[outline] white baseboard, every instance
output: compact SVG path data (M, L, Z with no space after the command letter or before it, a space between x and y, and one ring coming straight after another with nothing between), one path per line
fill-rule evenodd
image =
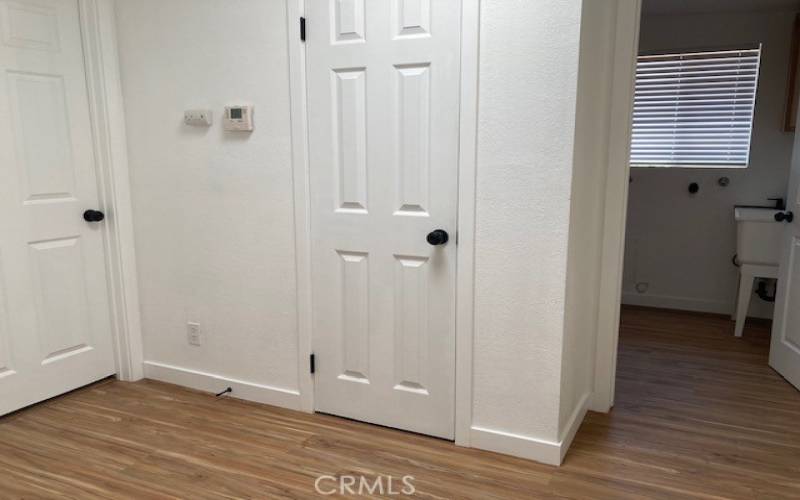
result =
M549 441L499 430L475 426L471 427L469 447L510 455L550 465L560 466L577 432L585 417L592 394L587 392L581 399L567 422L558 442Z
M278 388L230 378L152 361L144 361L144 373L146 378L174 384L210 393L217 393L228 387L233 389L232 397L294 410L302 411L301 400L299 391ZM558 442L554 442L498 430L473 426L470 430L470 447L496 452L557 466L561 464L585 416L591 395L587 393L581 400L568 421Z
M688 311L729 315L733 313L734 306L730 303L724 301L690 298L673 296L640 294L633 292L623 292L622 297L622 304L629 305ZM772 319L772 309L765 303L759 306L758 300L754 300L749 308L748 317L764 319Z
M568 451L576 434L584 420L588 409L589 403L592 399L592 393L587 391L581 398L562 431L559 442L560 448L560 459L559 464L562 462Z
M539 439L522 435L510 433L503 431L473 426L470 431L470 447L490 451L532 460L550 465L561 465L561 448L559 443Z
M704 312L722 314L732 314L732 309L731 305L723 301L690 298L673 296L660 295L640 294L629 292L623 292L622 299L622 303L626 305L630 305L659 308L680 310L698 312Z
M218 393L228 387L233 389L231 396L237 398L280 407L295 410L301 410L301 399L298 391L274 387L230 378L194 370L151 361L144 361L144 374L146 378L188 387L197 390L213 393Z

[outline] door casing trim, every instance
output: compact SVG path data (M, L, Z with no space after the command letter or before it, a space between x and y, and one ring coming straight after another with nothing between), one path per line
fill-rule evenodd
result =
M472 357L474 314L474 281L476 178L478 98L480 0L462 0L461 31L460 103L457 229L456 308L455 427L455 443L462 446L470 446L472 414ZM287 31L289 51L290 114L291 126L297 296L298 364L298 385L302 410L308 412L314 411L314 380L309 371L309 356L313 353L311 262L311 243L308 123L306 95L307 82L305 45L300 39L300 17L305 15L305 0L287 0Z
M125 382L143 379L143 353L131 200L124 109L119 68L113 0L78 0L80 23L98 188L99 202L107 217L102 227L113 344L117 377Z
M455 441L458 446L472 447L473 374L474 300L476 209L478 122L479 99L480 27L480 0L462 0L461 35L461 68L459 152L458 180L457 237L456 310L456 391L455 414Z
M631 128L635 87L635 75L641 15L641 0L620 0L617 11L615 50L613 66L612 98L608 140L608 170L605 193L601 271L600 277L593 395L589 407L592 411L607 412L613 407L614 399L622 288L630 167Z
M297 374L301 409L306 412L314 412L314 380L309 368L309 359L313 351L312 342L312 310L310 195L308 123L306 91L307 85L305 45L300 36L300 18L305 15L305 0L287 0L287 32L289 52L290 109L295 241L296 297L297 309Z

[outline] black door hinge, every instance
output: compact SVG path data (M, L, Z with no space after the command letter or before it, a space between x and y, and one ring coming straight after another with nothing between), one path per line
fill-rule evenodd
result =
M310 373L313 374L315 373L315 354L310 354L310 360L309 358L310 364Z
M300 37L301 41L305 41L306 39L306 21L305 17L300 17Z

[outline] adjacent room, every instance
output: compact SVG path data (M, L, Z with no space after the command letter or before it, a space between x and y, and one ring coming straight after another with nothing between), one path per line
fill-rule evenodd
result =
M800 92L800 0L0 0L0 499L245 498L593 498L796 498L800 496L800 298L798 269L800 156L793 153Z
M746 223L751 216L746 207L763 207L778 212L785 208L794 137L794 94L786 91L796 66L796 4L792 2L751 2L749 10L746 2L676 2L652 0L645 2L640 34L639 74L634 119L623 294L623 304L733 315L735 320L740 272L748 272L747 264L778 266L778 242L772 256L751 256L746 233L737 240L737 222ZM755 283L745 283L747 303L738 311L744 317L772 319L776 273L755 276ZM765 213L775 231L781 228L772 214ZM740 334L745 321L740 321L736 334ZM755 238L772 237L767 232Z
M795 150L800 36L799 1L695 1L645 0L642 6L632 118L629 177L619 180L628 185L618 360L598 360L610 367L614 417L630 418L648 426L666 466L679 467L694 463L710 481L706 493L732 498L746 498L750 487L760 495L798 495L785 488L779 471L797 456L797 434L793 429L798 409L798 332L793 320L797 306L791 282L796 241L792 225L797 202L796 173L798 161ZM759 472L776 471L771 488L746 472L725 485L710 480L753 460ZM676 429L681 429L681 440L660 441ZM647 453L637 459L649 462L657 458ZM737 429L733 437L725 429Z

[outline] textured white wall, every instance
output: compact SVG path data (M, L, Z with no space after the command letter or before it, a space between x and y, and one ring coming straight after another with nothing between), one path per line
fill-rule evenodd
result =
M288 77L285 3L281 1L237 0L124 0L117 2L122 73L126 104L146 354L146 360L288 390L297 390L297 353ZM482 1L476 252L476 287L473 425L552 443L558 439L570 209L575 131L581 0ZM223 133L218 117L224 104L241 100L256 103L256 132L251 136ZM218 122L210 129L187 129L180 123L184 108L213 107ZM186 321L199 321L208 335L202 348L187 346Z
M298 388L295 277L286 19L285 2L254 0L138 0L116 2L123 89L126 107L145 355L146 360L285 389ZM256 130L250 135L223 132L220 116L226 103L255 103ZM210 129L185 127L182 123L183 110L191 108L212 108L216 122ZM187 345L186 321L199 321L206 336L202 348Z
M571 179L573 155L581 2L577 0L498 1L481 2L480 85L477 173L477 199L473 425L480 427L547 441L557 440Z
M571 419L579 417L576 413L592 392L597 331L598 304L603 237L604 214L609 147L609 124L611 109L611 87L613 78L617 0L583 0L575 139L575 152L571 198L566 295L566 304L559 421L562 433L566 431ZM622 8L630 8L631 2L623 0Z
M737 289L738 272L730 263L735 250L735 225L733 219L733 206L737 204L767 204L770 197L784 197L792 148L792 134L782 131L791 34L794 12L754 13L644 16L642 23L640 48L645 51L740 46L744 44L763 43L763 54L755 118L750 167L746 170L730 169L632 169L627 229L624 283L624 302L654 306L692 309L711 312L731 313ZM759 299L753 298L751 315L771 317L771 308ZM686 188L691 181L700 184L700 193L690 198ZM636 282L649 283L647 294L636 293ZM717 178L728 176L732 182L725 188L719 187Z

